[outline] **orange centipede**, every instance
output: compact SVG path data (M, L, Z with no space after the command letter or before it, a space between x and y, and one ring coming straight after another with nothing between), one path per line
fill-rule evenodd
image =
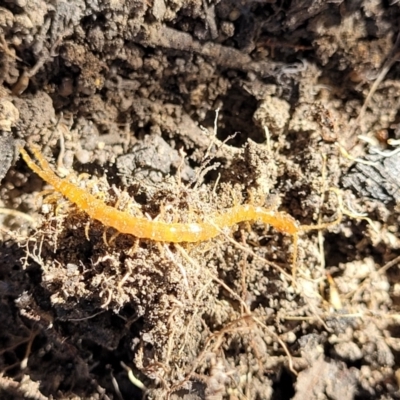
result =
M294 245L292 262L295 270L299 232L307 230L325 227L331 223L319 226L302 226L291 216L285 212L278 211L248 204L235 206L218 212L213 213L204 218L202 222L190 223L173 223L155 220L150 220L143 217L138 217L110 206L86 191L70 182L57 176L37 146L31 146L30 148L38 163L33 160L24 149L20 149L21 154L27 165L45 181L54 187L54 189L75 204L91 218L99 221L107 227L111 227L124 234L129 234L141 239L147 239L155 241L176 243L189 242L193 243L212 239L221 234L224 230L242 222L250 221L259 222L273 226L278 231L292 236Z

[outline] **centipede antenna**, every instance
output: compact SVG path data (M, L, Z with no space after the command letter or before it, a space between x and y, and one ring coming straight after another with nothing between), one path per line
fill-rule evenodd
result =
M38 146L31 145L31 150L43 170L51 170L52 172L52 169L49 163L41 152Z

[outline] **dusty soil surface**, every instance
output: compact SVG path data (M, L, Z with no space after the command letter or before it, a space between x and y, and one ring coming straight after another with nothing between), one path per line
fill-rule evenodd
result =
M0 2L0 388L1 399L299 399L399 399L400 362L400 242L398 202L400 198L400 98L399 33L400 7L397 1L160 0L75 0L9 0ZM22 145L31 153L33 143L39 146L54 172L68 183L70 196L77 187L128 216L166 222L166 227L151 225L163 233L173 223L217 223L220 234L211 239L188 243L149 240L122 233L92 217L37 176L18 155ZM240 220L241 212L229 208L248 204L268 210L272 224ZM296 232L284 233L292 217L296 220ZM240 222L228 226L234 212ZM108 211L100 205L99 220Z

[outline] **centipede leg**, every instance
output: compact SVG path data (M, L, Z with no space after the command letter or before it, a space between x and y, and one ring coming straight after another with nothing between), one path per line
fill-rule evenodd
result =
M139 245L139 239L136 238L134 241L134 242L132 246L128 251L128 255L131 256L132 256L137 252Z
M118 231L114 233L111 237L108 243L110 244L108 245L112 245L115 240L119 235L119 232Z
M88 242L89 241L90 241L89 235L90 223L89 221L88 221L85 226L85 236Z
M293 281L295 282L297 271L297 266L298 248L298 233L294 233L292 237L293 237L293 244L292 263L292 273Z
M103 232L102 239L103 237L103 241L107 248L109 245L107 239L107 228L105 228Z
M69 205L65 200L64 202L62 202L58 204L57 205L55 209L55 215L59 215L60 213L60 209L61 211L64 206L68 207L67 208L68 211Z

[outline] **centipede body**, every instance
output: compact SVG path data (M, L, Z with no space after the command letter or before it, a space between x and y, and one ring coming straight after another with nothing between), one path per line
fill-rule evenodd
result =
M203 221L194 223L174 223L150 220L143 217L138 217L110 206L86 191L70 182L57 176L37 146L31 146L31 150L40 165L36 164L24 149L20 150L23 158L29 167L56 190L83 211L91 218L99 221L107 227L111 227L124 234L129 234L141 239L147 239L155 241L178 243L185 242L197 242L209 240L221 234L224 229L229 228L241 222L250 221L256 221L271 225L280 232L291 235L297 240L299 225L295 219L286 213L247 204L233 207L204 217Z

